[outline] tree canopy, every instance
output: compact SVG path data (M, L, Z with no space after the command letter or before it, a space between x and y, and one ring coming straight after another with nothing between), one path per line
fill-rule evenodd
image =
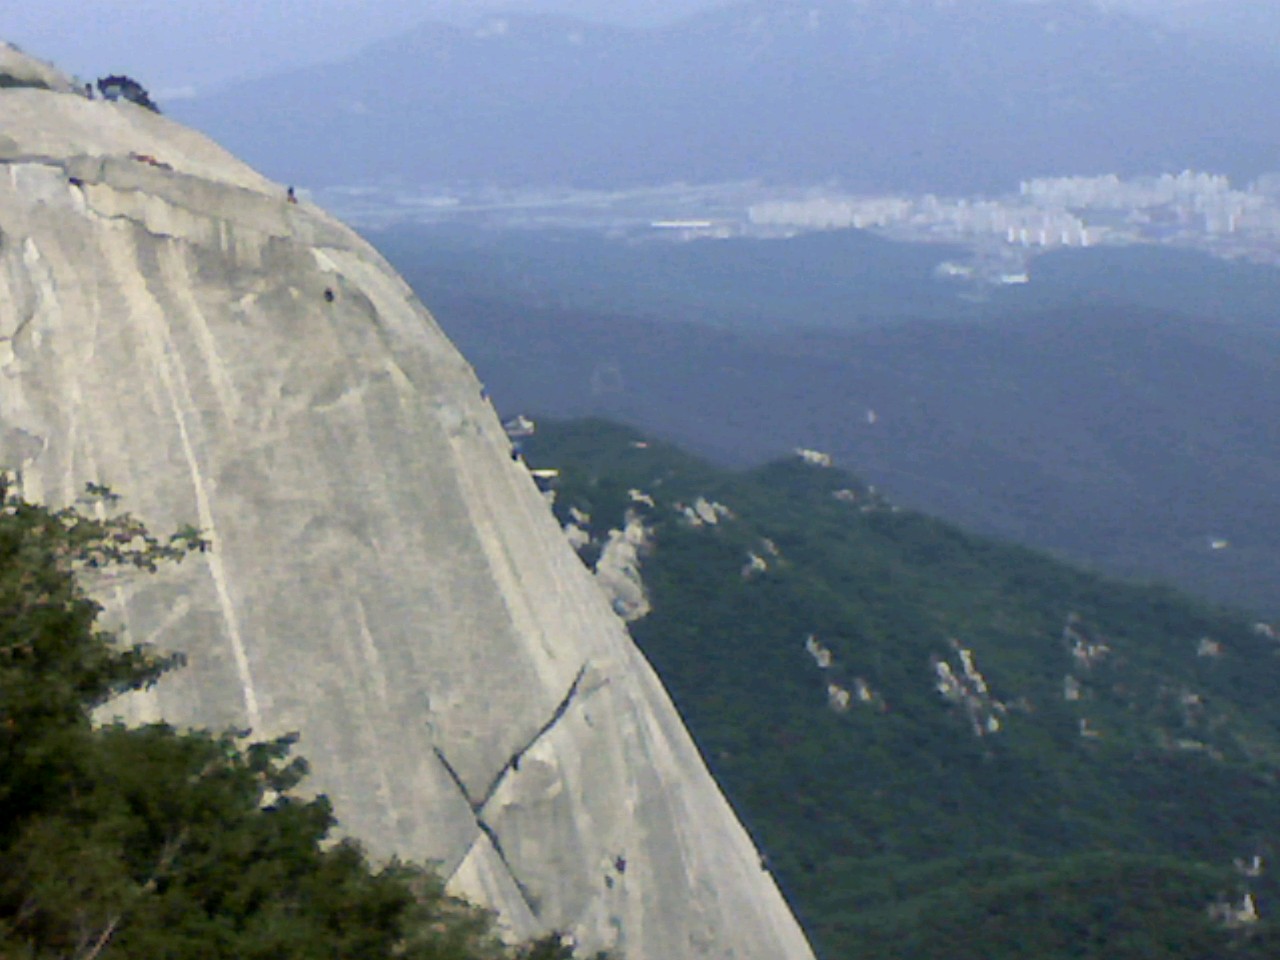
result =
M123 99L143 107L156 113L160 113L159 107L152 99L144 86L132 78L124 75L111 75L98 80L96 85L104 99L113 100Z
M1116 582L1023 548L983 538L897 506L853 475L797 456L748 471L726 471L649 436L601 421L541 422L525 448L530 465L556 468L555 509L591 564L624 521L645 527L641 572L653 610L630 626L823 958L866 960L1049 960L1258 959L1277 956L1274 912L1280 892L1273 867L1280 772L1280 652L1272 627L1157 586Z

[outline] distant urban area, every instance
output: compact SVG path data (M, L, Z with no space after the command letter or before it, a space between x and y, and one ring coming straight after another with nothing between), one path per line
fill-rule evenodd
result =
M397 223L461 223L505 229L589 228L615 237L683 240L738 237L786 237L813 231L859 228L896 240L961 245L972 255L940 263L940 274L979 282L1013 284L1028 281L1027 266L1037 254L1065 247L1156 244L1199 250L1220 257L1280 266L1280 173L1263 176L1241 189L1219 174L1188 171L1126 180L1114 175L1043 178L1022 181L1016 192L994 197L949 198L932 195L854 195L833 187L779 188L752 181L703 185L676 185L615 191L521 190L490 188L395 190L378 187L333 188L320 192L320 200L359 225L381 227Z

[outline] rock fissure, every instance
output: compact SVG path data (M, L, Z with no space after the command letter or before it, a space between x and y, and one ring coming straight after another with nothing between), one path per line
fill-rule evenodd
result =
M521 758L557 725L577 697L589 664L584 664L577 673L566 694L557 705L551 716L527 742L515 752L495 775L474 808L478 814L489 802L511 771L518 770Z
M433 750L440 763L470 808L477 828L488 840L495 854L518 891L525 905L533 916L537 917L536 901L525 884L516 874L506 855L500 838L496 831L480 814L481 806L474 801L460 775L439 746L435 746Z
M0 336L0 343L9 343L11 346L18 343L20 338L24 332L30 325L35 318L37 312L34 307L24 315L15 325L11 333L5 336Z
M538 900L515 872L503 849L501 841L494 828L477 815L476 820L477 827L488 839L496 855L516 888L529 911L535 918L539 917Z
M122 222L138 229L148 236L158 240L180 240L187 239L178 234L158 231L150 227L139 218L125 214L106 214L94 208L91 204L86 204L86 211L102 222Z
M473 813L477 812L478 808L460 775L439 746L434 746L433 750L437 758L467 803Z

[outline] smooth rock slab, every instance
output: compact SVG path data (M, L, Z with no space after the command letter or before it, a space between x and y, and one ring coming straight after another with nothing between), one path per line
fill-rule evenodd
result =
M296 730L314 771L309 786L332 797L342 826L375 853L438 861L458 891L493 906L515 937L555 928L571 932L587 949L614 948L635 960L706 957L808 960L811 951L750 841L711 779L664 690L564 538L468 366L402 280L357 236L313 206L286 203L283 191L198 135L128 103L93 102L72 93L3 88L0 107L0 462L19 471L27 494L58 505L73 501L88 481L107 483L158 530L193 521L208 533L214 550L154 576L124 576L97 586L110 615L134 638L188 654L189 667L106 709L132 720L251 729L261 738Z

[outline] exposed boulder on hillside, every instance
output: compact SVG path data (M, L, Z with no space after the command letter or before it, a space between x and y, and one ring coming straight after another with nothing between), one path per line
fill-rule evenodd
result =
M260 738L299 730L315 788L332 796L343 829L365 840L374 854L437 860L458 891L496 907L514 935L565 929L586 949L614 948L631 960L810 958L811 952L754 848L705 768L660 683L567 543L469 367L401 279L354 232L260 176L206 139L134 105L87 99L57 77L43 89L10 86L0 92L0 462L19 471L25 494L57 505L70 502L88 481L110 484L132 510L159 526L194 521L213 542L208 555L156 577L110 583L99 598L132 639L187 654L189 666L123 704L127 719L252 728ZM6 47L4 69L40 69Z

